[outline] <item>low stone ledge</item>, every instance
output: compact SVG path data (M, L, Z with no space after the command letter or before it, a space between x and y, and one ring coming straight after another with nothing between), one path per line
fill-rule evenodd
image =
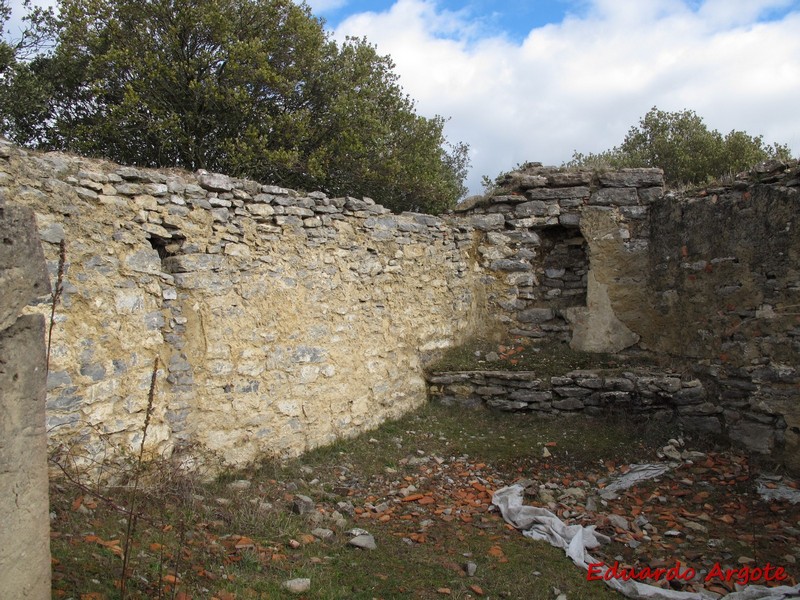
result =
M706 377L707 381L670 372L658 372L648 369L609 372L598 370L575 370L561 375L543 377L532 371L509 371L439 372L428 375L429 397L447 405L471 408L484 406L492 409L515 412L532 412L554 416L581 414L599 416L617 411L633 418L656 418L676 421L687 429L701 434L726 435L734 442L760 453L770 453L781 444L786 425L779 416L763 409L757 400L759 386L743 380L727 379L718 380ZM728 387L744 392L745 397L733 408L726 393Z

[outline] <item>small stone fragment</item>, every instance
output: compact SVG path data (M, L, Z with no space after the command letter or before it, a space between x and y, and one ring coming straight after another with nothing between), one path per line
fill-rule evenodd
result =
M347 543L355 547L367 550L375 550L377 546L373 536L369 533L358 535L352 539Z
M246 490L250 488L252 482L248 480L235 480L237 481L230 482L227 487L231 490L236 491L242 491Z
M577 500L582 500L586 498L586 492L582 488L578 488L572 487L574 488L568 488L564 490L564 494L562 495L562 499L566 497L571 497Z
M291 593L296 594L304 593L309 591L311 587L311 580L308 578L299 578L297 579L290 580L283 582L282 586Z
M313 500L306 496L297 494L294 497L292 504L292 512L301 515L308 514L314 510L315 504Z
M539 499L542 503L547 504L555 503L556 501L555 495L551 491L544 488L541 488L538 492Z
M613 527L627 531L631 528L626 518L620 515L611 514L607 517L609 522Z
M667 457L673 460L678 460L678 461L682 460L681 453L672 445L666 445L662 450L663 454Z
M334 537L334 533L332 530L325 528L317 528L311 531L311 533L313 536L321 540L328 540Z

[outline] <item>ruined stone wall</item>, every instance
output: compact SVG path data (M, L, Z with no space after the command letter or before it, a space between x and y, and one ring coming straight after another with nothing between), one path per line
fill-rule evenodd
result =
M0 168L0 183L7 196L35 210L52 277L56 273L59 241L67 241L67 262L63 296L56 315L47 404L47 425L53 445L78 446L87 462L138 447L154 357L163 365L157 384L154 415L147 434L148 450L157 454L194 446L193 454L213 453L231 465L243 465L267 456L297 454L312 447L365 430L423 403L427 397L422 363L431 352L459 341L479 327L483 308L471 232L435 217L414 214L394 215L369 199L329 198L321 193L305 194L214 174L152 171L56 154L34 155L6 145ZM40 298L39 312L49 313L48 298Z
M45 383L46 379L45 320L39 315L20 316L24 308L35 297L49 292L49 284L33 213L30 209L8 203L4 194L0 192L0 491L0 589L4 598L45 598L50 596L49 508L48 503L47 450L45 427ZM0 162L4 154L0 148Z
M631 419L645 419L679 423L692 430L720 431L717 407L707 401L708 395L700 379L678 372L632 368L612 371L595 369L570 371L556 376L544 377L537 373L524 371L482 371L433 374L430 378L433 395L446 405L473 406L483 405L505 411L528 411L550 415L565 415L583 413L593 416L602 416L610 414L624 415Z
M609 173L546 167L532 163L508 175L501 188L504 192L462 205L459 210L478 231L484 232L478 247L491 312L501 316L512 334L538 339L561 340L580 350L616 352L635 343L639 338L630 328L641 320L639 308L645 301L650 227L650 208L664 193L662 172L657 169L627 169ZM609 294L615 297L614 311L610 308Z
M478 229L487 231L478 244L493 309L502 314L512 334L562 339L578 350L617 352L627 349L648 352L681 368L685 381L702 381L702 386L690 386L691 392L662 393L662 404L693 429L727 436L757 453L783 453L786 464L800 470L800 188L800 168L796 161L765 163L725 185L697 191L665 194L660 171L631 169L614 172L567 171L530 164L508 175L502 193L462 207ZM614 396L602 394L624 392L621 406L649 398L638 390L584 390L573 398L557 386L533 403L515 397L524 393L493 385L465 384L462 375L444 375L433 391L463 403L477 400L511 410L563 411L590 410ZM585 243L587 263L568 257L558 266L541 242L549 236L568 239L574 249ZM564 291L571 289L566 274L584 271L585 304L578 293L564 300ZM560 290L551 283L558 274L565 280Z
M641 344L656 352L685 357L699 375L711 383L727 435L758 452L781 450L794 469L800 469L800 210L800 167L795 163L768 163L761 165L749 176L719 187L681 195L670 194L653 207L648 289L652 292L647 326L640 329Z
M429 355L474 335L519 335L539 340L568 342L575 350L615 353L631 349L672 361L689 382L701 380L702 397L686 392L671 405L676 414L695 417L696 429L727 435L755 450L800 455L798 304L800 244L797 219L798 164L762 165L753 176L698 193L665 194L662 173L656 169L626 169L614 172L556 169L530 163L507 177L500 193L465 203L453 216L393 215L370 199L330 198L321 192L302 193L215 174L144 170L55 154L38 155L1 144L0 187L8 197L34 209L53 277L60 240L68 241L64 295L57 312L51 371L48 380L47 425L54 443L79 444L89 458L105 456L111 444L130 449L139 442L154 356L163 364L148 441L153 453L197 446L239 466L269 455L293 454L376 425L425 401L424 365ZM577 396L585 409L602 393L604 402L625 391L635 403L642 390L605 389ZM561 406L527 404L522 410L580 410ZM48 312L47 297L33 311Z

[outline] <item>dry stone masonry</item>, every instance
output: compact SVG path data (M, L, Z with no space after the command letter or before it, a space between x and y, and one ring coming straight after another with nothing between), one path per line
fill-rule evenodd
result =
M560 415L583 413L594 416L624 415L637 419L648 419L666 422L676 421L695 431L721 433L720 408L708 401L708 394L701 380L683 376L679 373L639 370L610 373L597 370L575 370L562 375L543 378L532 372L494 371L482 371L431 375L429 379L434 393L443 403L471 407L485 404L489 407L507 411L534 411L541 414Z
M476 285L477 267L468 260L469 233L426 214L393 215L369 199L330 198L321 193L306 194L209 173L188 174L143 170L55 154L35 155L5 145L0 182L9 197L35 210L52 276L56 270L59 241L67 241L67 266L62 300L57 311L48 387L47 424L53 444L78 445L87 462L138 446L154 356L165 366L159 378L154 416L147 434L148 450L159 455L180 451L218 455L227 464L241 466L271 455L292 455L376 425L423 403L427 397L421 358L472 333L481 307ZM49 298L41 297L39 310L48 314Z
M510 173L501 183L504 193L464 204L459 210L471 216L472 225L487 234L479 252L487 286L492 290L489 296L490 310L503 317L513 335L569 341L575 349L593 351L619 351L638 340L608 307L607 287L632 284L634 290L647 272L636 263L645 263L648 250L650 205L663 196L663 173L657 169L626 169L618 172L597 173L587 170L566 170L543 167L538 163L527 163L521 170ZM625 267L633 281L620 282L614 274Z
M575 350L614 352L630 349L680 364L680 370L645 373L625 372L623 384L616 373L572 373L546 381L533 374L464 373L431 375L432 393L444 401L465 404L484 403L501 409L562 413L620 410L652 416L673 416L690 429L724 435L757 452L782 454L785 464L800 469L800 277L800 169L795 162L766 162L725 185L681 194L664 192L661 173L651 169L625 169L615 172L566 171L529 164L507 176L504 187L511 191L468 204L462 208L487 235L479 249L491 311L508 324L513 335L567 340ZM551 261L552 252L542 239L565 239L572 248L585 247L586 263L561 252L561 262ZM584 272L585 303L563 293ZM563 273L562 288L551 282Z
M800 255L797 164L764 164L749 176L712 189L680 194L665 193L661 170L629 169L611 172L549 168L533 163L509 174L498 194L467 202L445 217L406 213L396 216L368 198L332 198L321 192L306 193L205 172L155 171L56 154L29 153L0 143L0 190L10 199L34 210L52 278L60 240L68 241L68 261L63 300L58 308L47 400L47 423L52 443L76 446L92 460L138 444L154 356L163 364L147 448L155 454L217 455L228 465L243 465L272 455L291 455L376 425L425 402L427 391L448 400L561 415L622 410L645 417L673 417L696 429L726 435L756 451L784 455L786 463L800 469L800 409L798 402ZM424 369L435 353L477 335L524 335L536 343L568 343L577 351L649 354L671 368L565 373L556 377L511 373L432 374L428 385ZM47 313L49 300L43 295L29 311Z

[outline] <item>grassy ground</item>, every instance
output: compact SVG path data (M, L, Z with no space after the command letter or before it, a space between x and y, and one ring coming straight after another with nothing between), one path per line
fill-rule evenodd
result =
M426 369L430 372L489 370L531 371L542 377L562 375L572 370L583 369L618 369L648 364L646 359L639 357L574 351L567 344L555 342L540 343L524 337L512 337L500 342L484 339L474 339L460 346L449 349Z
M141 509L131 541L128 597L143 598L357 598L555 598L562 591L570 600L619 597L597 582L590 582L558 549L528 539L506 525L490 505L491 491L520 479L548 476L582 479L583 472L600 461L632 461L664 441L671 432L582 419L538 420L528 415L456 410L432 405L362 436L321 448L291 462L266 464L251 472L231 474L207 485L159 465L160 477L147 484L136 500ZM51 488L52 550L54 561L53 597L89 600L120 598L119 584L126 527L126 516L100 497L125 507L131 500L129 491L118 489L93 492L60 478ZM376 539L376 550L362 550L349 545L346 531L354 527L365 529ZM311 578L310 590L295 596L281 586L293 578ZM315 501L310 514L295 514L292 507L298 493ZM332 537L324 541L310 533L319 527L332 530ZM466 575L467 563L475 563L475 576ZM246 489L236 489L239 479L250 482Z

